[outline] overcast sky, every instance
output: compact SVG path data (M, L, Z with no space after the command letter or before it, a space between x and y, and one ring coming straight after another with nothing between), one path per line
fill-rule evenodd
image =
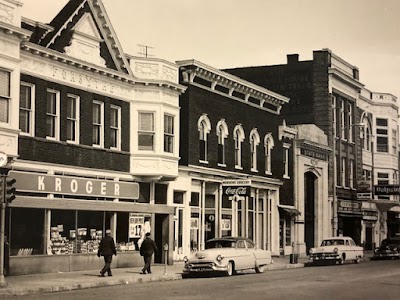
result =
M394 0L103 0L112 25L126 54L137 55L140 50L138 44L148 45L155 48L148 50L151 55L171 61L190 59L195 59L217 68L281 64L286 63L286 55L296 53L300 54L300 60L311 60L313 50L328 48L360 70L360 80L371 91L391 93L400 99L400 0ZM64 0L22 0L24 4L21 15L47 24L68 1Z

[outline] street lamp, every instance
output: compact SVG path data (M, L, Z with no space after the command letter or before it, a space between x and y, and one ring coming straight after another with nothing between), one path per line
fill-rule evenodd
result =
M336 139L338 138L336 135L336 124L334 124L333 129L333 149L332 153L333 161L333 189L332 194L333 198L332 209L332 230L333 236L337 236L338 234L338 202L336 189L337 183L337 173L336 150ZM351 124L347 126L341 126L340 132L341 134L345 129L349 129L353 127L365 127L365 124L361 123L356 123L358 124ZM357 150L355 150L354 153L357 154ZM357 147L357 143L355 144L356 146L354 147ZM357 162L355 159L355 163L357 164Z

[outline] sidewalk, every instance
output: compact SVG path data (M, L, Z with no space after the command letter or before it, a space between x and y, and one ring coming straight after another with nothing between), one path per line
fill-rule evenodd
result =
M6 284L6 287L0 287L0 297L30 294L37 293L48 293L92 288L97 287L117 285L135 284L153 281L182 280L183 262L174 262L174 264L166 266L158 264L152 266L152 274L148 274L144 275L140 274L141 267L113 269L113 277L99 277L99 271L88 271L57 273L15 276L5 277ZM293 268L302 268L309 261L307 257L299 258L297 264L290 264L289 256L284 257L273 257L273 264L269 265L265 268L265 272L272 270L279 270Z

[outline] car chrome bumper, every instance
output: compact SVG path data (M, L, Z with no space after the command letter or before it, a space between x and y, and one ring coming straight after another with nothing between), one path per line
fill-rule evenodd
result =
M340 259L340 255L332 253L326 253L322 254L320 253L316 253L318 254L314 254L310 255L310 260L317 261L321 261L330 260L328 261L334 260L338 260Z
M225 272L228 270L227 266L221 265L216 264L216 263L211 262L209 263L204 263L198 264L200 263L192 264L190 263L186 264L183 270L183 273L197 273L216 272Z

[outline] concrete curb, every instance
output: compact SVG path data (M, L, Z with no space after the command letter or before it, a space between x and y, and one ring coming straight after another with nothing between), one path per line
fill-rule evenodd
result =
M145 276L134 278L108 278L103 281L100 280L92 282L82 283L77 283L59 282L63 279L57 279L58 282L50 283L46 283L50 286L45 287L41 286L22 288L20 287L16 288L8 287L0 288L0 297L23 296L21 295L44 293L52 293L85 289L100 287L110 286L125 285L149 282L162 281L182 280L182 273L171 273L160 275ZM269 271L299 268L303 268L305 264L299 263L297 264L273 264L269 265L265 268L265 272Z

